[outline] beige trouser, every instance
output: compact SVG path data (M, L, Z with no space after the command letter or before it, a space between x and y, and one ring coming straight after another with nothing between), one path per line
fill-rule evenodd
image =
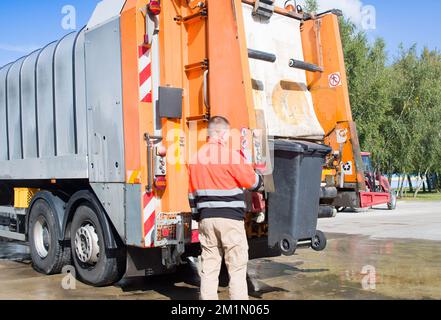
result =
M247 274L248 252L248 243L243 221L221 218L208 218L201 221L199 225L199 235L202 248L201 293L201 300L218 300L218 293L219 277L222 261L222 257L224 256L230 278L229 289L231 300L248 300L248 292L246 276Z

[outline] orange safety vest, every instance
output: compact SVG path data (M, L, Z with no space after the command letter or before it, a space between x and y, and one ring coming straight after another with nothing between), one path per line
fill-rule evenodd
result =
M238 151L234 151L227 147L223 141L218 139L211 139L205 144L191 161L188 167L189 171L189 199L195 221L207 218L227 218L237 220L244 220L245 212L246 207L244 189L253 190L257 190L262 186L263 180L254 170L252 164L248 163L244 156Z

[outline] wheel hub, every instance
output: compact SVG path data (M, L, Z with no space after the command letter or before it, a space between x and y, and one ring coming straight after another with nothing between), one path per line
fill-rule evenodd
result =
M33 235L34 239L34 243L37 253L40 257L40 258L44 259L48 256L50 247L50 242L51 236L49 231L48 226L44 217L39 217L34 226Z
M75 238L75 248L76 254L79 260L84 263L94 265L98 262L99 258L99 253L100 249L99 244L99 239L94 226L88 224L79 228L76 233Z

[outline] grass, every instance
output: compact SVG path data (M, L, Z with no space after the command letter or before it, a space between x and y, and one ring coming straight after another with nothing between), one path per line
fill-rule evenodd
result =
M415 199L413 193L409 193L409 192L405 194L404 194L403 198L400 198L400 200L410 200L429 201L441 201L441 193L439 192L430 192L432 193L426 192L419 192L416 198Z

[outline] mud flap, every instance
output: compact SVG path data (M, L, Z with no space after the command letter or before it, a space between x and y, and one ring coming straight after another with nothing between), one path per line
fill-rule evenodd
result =
M279 248L285 256L294 254L298 244L306 241L310 243L316 234L320 197L322 167L326 156L332 150L327 146L304 141L282 140L274 140L270 143L274 151L274 171L275 193L269 193L268 202L269 235L268 244L270 248Z

